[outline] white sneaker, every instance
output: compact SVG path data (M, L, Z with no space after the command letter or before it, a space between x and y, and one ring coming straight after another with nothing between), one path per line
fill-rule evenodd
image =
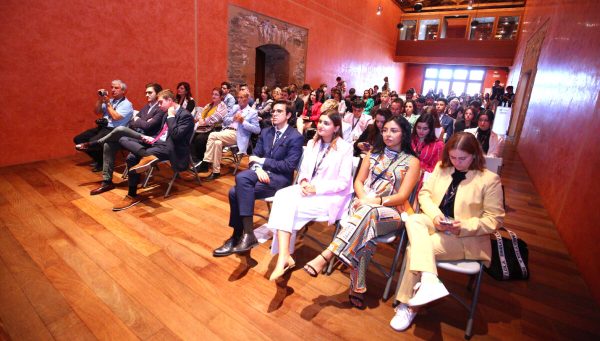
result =
M438 281L434 283L430 282L422 282L418 283L415 287L416 292L411 299L408 300L408 306L419 306L424 305L431 302L449 295L448 291L445 287L442 282L438 280Z
M413 310L407 305L403 303L399 305L394 309L396 313L390 322L390 327L397 331L403 331L410 327L417 313Z

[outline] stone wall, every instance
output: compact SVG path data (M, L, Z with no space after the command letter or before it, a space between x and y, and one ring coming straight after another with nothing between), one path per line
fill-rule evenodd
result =
M238 84L244 82L254 87L255 77L256 49L260 47L262 51L266 53L265 78L265 84L271 86L287 78L287 83L303 84L305 79L307 46L308 42L308 30L303 28L235 6L230 5L228 11L229 15L228 22L228 66L227 73L229 81ZM282 66L287 58L288 69ZM277 45L286 51L275 48L271 45Z

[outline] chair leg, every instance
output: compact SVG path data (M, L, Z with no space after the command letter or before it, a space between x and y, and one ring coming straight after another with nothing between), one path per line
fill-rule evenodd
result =
M121 176L122 179L125 180L128 178L128 173L129 169L127 164L125 164L125 168Z
M179 174L179 172L175 172L170 182L169 183L167 190L164 196L164 198L167 198L169 196L172 186Z
M479 295L481 282L483 274L483 263L480 263L480 270L477 276L474 289L475 290L473 296L471 306L469 310L469 315L465 332L465 339L469 340L472 336L473 322Z
M233 159L235 166L233 173L234 177L235 176L237 172L240 165L243 154L233 154Z
M190 159L191 169L195 177L196 182L200 185L201 185L201 183L200 179L198 175L198 173L195 166L191 155L190 154Z
M403 228L399 242L399 244L397 248L387 277L386 286L382 297L383 301L387 301L389 297L391 287L396 270L402 247L404 243L406 236L406 232Z
M331 275L331 274L333 271L336 261L336 257L332 257L327 267L326 274L327 275ZM333 240L338 233L341 227L340 228L340 224L339 220L338 220L335 225L336 227L332 240L333 242Z
M149 170L147 171L146 176L146 177L142 186L142 188L146 188L154 170L154 166L151 166Z

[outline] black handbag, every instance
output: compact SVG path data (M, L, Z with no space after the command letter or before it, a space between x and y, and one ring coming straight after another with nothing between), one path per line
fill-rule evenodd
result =
M495 279L500 281L507 280L525 280L529 278L528 259L528 248L527 243L517 237L515 233L501 226L499 230L504 230L509 234L510 238L503 238L498 230L491 236L492 256L490 267L484 268L486 272Z

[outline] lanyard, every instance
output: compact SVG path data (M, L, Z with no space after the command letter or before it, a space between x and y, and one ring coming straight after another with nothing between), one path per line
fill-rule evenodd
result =
M371 182L370 187L372 188L376 181L383 177L383 175L387 172L391 165L395 163L398 158L400 154L399 152L394 158L383 171L378 174L377 175ZM379 162L378 160L377 162Z
M358 119L355 124L354 121L354 115L352 118L352 127L351 131L353 131L356 126L360 121L360 116Z
M111 104L114 110L116 110L117 106L125 100L125 97L124 97L120 99L115 102L112 102Z
M315 166L313 170L312 177L311 175L311 180L314 178L317 173L318 169L323 161L324 159L327 155L331 147L331 143L327 148L325 152L321 158Z

